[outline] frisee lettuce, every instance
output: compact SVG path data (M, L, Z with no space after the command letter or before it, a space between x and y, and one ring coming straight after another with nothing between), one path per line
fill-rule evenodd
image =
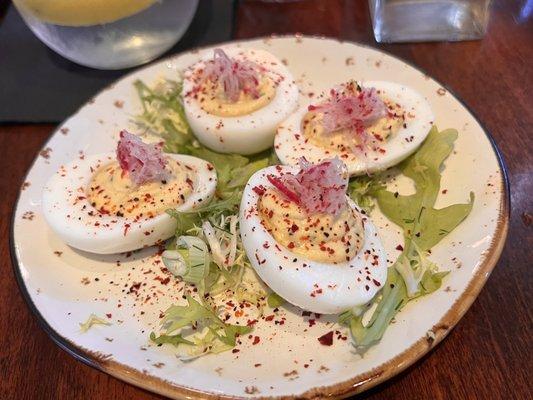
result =
M182 334L168 335L163 334L157 337L154 332L150 332L150 340L158 345L169 344L175 346L179 346L180 344L193 345L195 344L188 340L183 338Z
M232 325L224 323L217 315L214 311L197 301L189 295L186 298L188 304L184 306L173 305L166 310L164 317L161 322L163 333L158 337L152 331L150 338L155 344L162 344L166 343L178 346L181 344L186 344L193 347L190 354L196 356L213 352L223 351L232 348L236 345L236 338L240 335L245 334L251 331L251 326ZM175 334L178 331L188 327L200 333L193 334L187 339L182 336L183 333Z
M363 353L380 340L391 321L400 309L413 298L431 293L439 288L447 271L439 272L437 266L427 258L427 252L440 241L467 217L473 206L474 194L470 192L470 202L463 204L455 204L439 209L433 208L440 190L441 172L442 165L453 149L453 144L458 135L456 130L450 129L439 132L434 126L419 150L399 165L399 170L414 181L416 193L409 195L403 195L389 191L378 183L379 176L373 183L366 179L357 184L352 184L352 197L354 201L365 199L365 205L369 204L366 196L370 195L374 198L383 214L390 220L402 228L404 235L404 249L396 261L388 270L388 277L383 289L367 306L373 313L365 324L366 313L356 310L340 314L339 322L349 326L357 351Z
M164 141L164 150L173 153L188 153L188 149L194 139L190 127L186 120L181 97L182 85L182 81L165 80L161 80L152 88L148 87L143 81L135 80L134 85L143 109L142 113L135 117L135 121L142 129L150 131L162 137Z
M373 196L376 192L384 187L379 181L378 179L371 177L367 176L363 176L350 180L348 187L348 193L351 198L355 201L358 206L368 213L371 212L374 207L374 201Z
M181 236L176 239L176 249L168 249L163 252L162 257L163 263L173 275L181 277L186 282L194 284L199 287L200 293L204 293L206 286L206 278L210 272L211 256L208 248L205 242L196 236Z
M178 212L172 209L166 211L177 221L176 240L168 243L163 259L167 268L187 282L197 285L202 301L208 302L211 298L228 290L236 291L242 283L245 268L250 266L238 237L236 226L236 216L244 187L252 174L277 160L273 151L268 151L249 157L236 154L221 154L207 148L196 140L186 119L181 96L182 82L161 79L153 88L140 81L134 83L144 111L134 120L145 133L163 139L165 152L188 154L205 160L213 164L217 172L218 183L214 198L209 203L189 212ZM226 350L234 346L236 334L250 331L250 328L223 324L209 309L189 298L189 306L185 307L174 306L167 310L166 322L173 322L160 337L151 334L151 340L157 343L184 344L192 345L194 356ZM199 321L208 322L204 333L193 337L185 343L181 335L171 335L179 328L178 324L185 326L197 325ZM198 251L190 246L180 246L178 242L186 240L191 241L200 241L197 247L203 251ZM207 291L210 296L204 300ZM208 248L208 254L203 250Z

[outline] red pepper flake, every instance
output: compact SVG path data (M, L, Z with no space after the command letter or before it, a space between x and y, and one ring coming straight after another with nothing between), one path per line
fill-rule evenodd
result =
M52 150L52 149L48 147L44 149L39 153L43 158L48 159L50 158L50 153Z
M309 326L310 327L311 327L315 325L316 324L316 320L314 319L310 319L308 320Z
M139 283L135 283L129 288L129 292L127 293L137 293L137 292L141 285L140 281Z
M400 244L396 246L396 250L401 251L405 250L404 249L402 245Z
M319 343L325 346L331 346L333 343L333 331L331 331L327 333L318 338Z
M260 338L259 336L255 336L252 344L255 345L259 343L260 342Z
M129 224L124 224L124 231L123 235L126 236L129 229L131 225Z
M156 278L153 279L159 281L161 281L159 282L163 285L167 285L170 281L170 277L168 277L164 278L164 279L160 277L156 277Z
M442 194L446 194L448 190L447 189L443 189L442 192Z
M108 319L112 318L112 314L110 313L106 313L107 318L110 318Z
M293 249L295 246L294 242L289 242L291 243L288 243L287 247L290 249Z
M265 192L266 190L264 186L262 185L257 185L259 186L254 186L252 189L254 192L260 196L262 196Z
M272 321L274 319L275 315L273 314L265 317L265 321Z
M291 229L291 230L293 233L299 230L299 229L298 225L294 224L292 224Z
M237 349L234 349L236 348L232 349L232 353L237 353L241 350Z
M248 320L247 322L247 326L252 326L258 322L258 320L256 319L252 319L254 320Z

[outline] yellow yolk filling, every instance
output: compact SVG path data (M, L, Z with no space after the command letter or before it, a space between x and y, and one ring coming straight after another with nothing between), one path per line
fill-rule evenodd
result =
M264 225L278 243L295 253L312 260L325 263L342 263L350 260L359 252L364 242L364 230L361 218L357 212L347 205L338 215L334 216L327 214L316 214L310 215L298 205L288 200L276 189L267 189L259 201L258 208Z
M166 168L169 172L167 180L150 182L136 186L123 171L117 161L103 166L96 171L86 191L89 202L100 212L121 217L138 218L150 218L163 213L168 209L183 204L187 197L193 190L193 171L188 170L185 166L169 157Z
M234 102L230 101L224 93L222 85L208 80L201 85L199 89L198 100L203 110L210 114L222 117L236 117L250 114L266 106L272 101L276 94L276 85L273 80L263 75L260 81L258 89L259 93L259 97L254 97L252 94L241 91L238 100Z

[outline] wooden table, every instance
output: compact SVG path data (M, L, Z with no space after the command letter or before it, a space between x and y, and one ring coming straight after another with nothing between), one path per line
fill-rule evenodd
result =
M299 33L330 36L369 44L401 57L418 66L445 84L467 103L496 140L508 164L512 195L512 216L508 242L496 269L476 302L446 340L428 355L399 376L364 394L361 398L384 399L489 399L532 398L532 326L531 308L533 272L527 270L533 266L532 204L533 100L533 20L531 16L531 1L494 0L488 35L481 41L470 42L378 45L374 42L366 1L317 0L283 5L258 2L237 3L234 35L238 39L278 33ZM0 330L2 337L0 352L0 399L23 399L152 399L160 397L131 386L82 364L57 347L40 328L20 295L12 272L8 241L12 208L23 177L42 144L54 129L54 125L0 125L0 236L0 266L3 279L0 291Z

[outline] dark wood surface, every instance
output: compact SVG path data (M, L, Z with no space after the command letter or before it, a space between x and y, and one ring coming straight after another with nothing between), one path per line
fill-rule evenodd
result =
M533 239L531 222L533 210L532 164L533 106L533 23L531 1L493 0L489 30L484 40L471 42L378 45L374 42L366 1L316 1L280 4L256 2L244 2L237 5L235 38L245 38L278 33L299 33L330 36L370 44L399 56L420 67L445 84L466 102L494 137L508 165L512 196L512 215L508 241L499 263L473 306L448 337L432 352L399 376L360 396L371 399L532 399L532 333L533 324L531 315L533 271ZM53 125L0 125L0 271L2 279L0 289L0 399L154 399L160 397L126 384L80 363L56 346L39 327L20 294L13 275L8 244L12 208L23 177L42 144L54 129Z

